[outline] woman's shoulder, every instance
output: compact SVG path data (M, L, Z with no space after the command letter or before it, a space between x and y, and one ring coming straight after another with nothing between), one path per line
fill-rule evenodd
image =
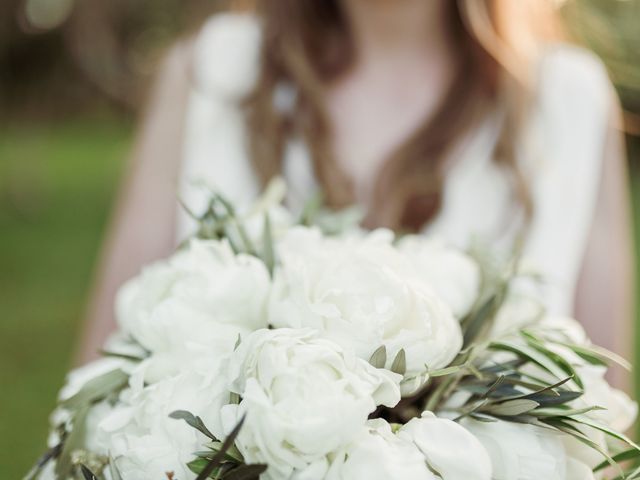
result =
M563 43L548 45L541 57L538 75L538 94L542 103L552 105L557 109L564 110L568 113L578 114L584 112L593 115L606 115L611 106L613 89L604 63L592 52L579 46Z
M259 22L255 15L248 13L236 13L226 12L214 15L208 19L198 32L193 42L192 61L195 82L198 89L210 94L221 95L230 99L237 99L249 93L257 81L261 40L261 30Z

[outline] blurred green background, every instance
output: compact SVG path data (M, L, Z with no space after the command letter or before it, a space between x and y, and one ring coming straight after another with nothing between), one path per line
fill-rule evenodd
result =
M223 5L212 0L109 0L2 0L0 14L0 479L19 479L43 449L49 412L54 406L56 394L71 363L99 246L131 141L136 115L158 58L177 36L194 30L204 18ZM635 219L640 218L640 15L640 0L567 0L562 7L572 33L604 58L624 104ZM640 222L636 222L636 239L640 238ZM640 355L634 360L640 366Z

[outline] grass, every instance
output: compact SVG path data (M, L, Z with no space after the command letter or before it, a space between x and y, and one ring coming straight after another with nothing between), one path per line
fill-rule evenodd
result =
M3 389L0 398L0 479L20 479L43 449L48 415L55 403L56 393L72 360L78 324L82 317L97 252L129 139L129 130L112 121L94 121L50 127L11 126L0 129L0 381Z
M78 324L82 317L85 301L91 281L93 267L113 195L129 143L130 131L115 121L95 121L66 124L47 128L26 125L0 128L0 383L0 479L20 479L44 447L48 416L54 405L56 394L71 363ZM640 218L640 167L633 174L635 218ZM636 364L640 365L640 352L636 352ZM640 223L636 228L636 236L640 239ZM634 145L638 154L640 145Z

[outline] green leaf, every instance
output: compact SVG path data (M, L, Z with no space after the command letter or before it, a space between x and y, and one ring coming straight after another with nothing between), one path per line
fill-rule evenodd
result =
M521 334L525 339L527 341L528 345L537 350L551 360L569 376L573 378L572 379L580 389L584 389L584 386L578 374L570 363L560 355L550 350L538 339L524 330Z
M504 376L499 376L489 387L486 391L481 397L485 398L489 397L501 387L506 377Z
M71 457L73 452L83 447L86 433L86 418L90 409L89 405L83 405L76 410L73 415L71 421L71 430L66 432L61 451L55 465L55 470L57 477L65 479L72 476L73 465Z
M233 205L222 195L215 192L214 197L222 206L226 211L228 216L232 221L235 227L237 233L244 247L242 250L236 244L236 248L253 256L258 257L257 252L246 231L243 224L238 219Z
M198 474L204 470L210 461L211 460L203 457L199 457L187 463L188 468L193 472L197 474Z
M34 480L44 467L53 459L57 458L60 454L62 450L63 443L59 443L45 452L38 460L36 463L25 476L23 480Z
M614 479L612 480L638 480L639 477L640 479L640 466L638 466L627 472L622 474Z
M636 449L632 448L618 453L612 456L612 459L617 463L619 463L635 459L640 457L640 451ZM609 466L609 462L605 461L599 464L595 467L593 469L594 472L597 472Z
M64 408L71 410L94 403L104 398L110 394L118 391L126 386L129 378L125 372L118 368L90 380L82 387L78 393L65 400L61 401L60 405Z
M462 370L463 366L452 366L441 369L439 369L432 371L428 371L429 377L433 378L445 376L457 373Z
M518 416L529 412L540 406L537 402L525 399L517 399L490 405L484 408L483 411L500 416Z
M489 366L484 367L480 368L480 372L484 373L501 374L507 375L509 373L516 373L518 368L526 362L518 358L519 359L511 360L506 362L498 363L493 363Z
M577 409L556 407L556 408L551 407L549 408L539 408L533 413L538 417L565 417L577 415L580 415L594 411L607 410L603 408L598 406L592 406L590 407L581 408Z
M98 480L98 477L88 468L85 465L81 464L80 467L82 475L85 480Z
M216 441L217 439L207 428L201 418L187 411L182 410L178 410L173 412L169 416L170 418L179 420L183 420L189 425L199 431L206 436L212 440Z
M122 474L121 473L119 469L115 463L115 458L114 460L111 456L109 459L109 464L108 462L110 477L111 475L111 480L123 480Z
M615 363L626 369L627 371L631 371L632 367L631 363L622 357L602 347L594 345L591 345L587 347L570 343L560 342L556 342L559 344L569 348L589 363L598 364L608 366L610 362Z
M524 393L514 396L508 399L527 399L535 401L541 404L541 406L560 405L577 398L581 396L583 392L574 392L566 390L556 390L567 382L572 378L568 377L554 384L541 387L529 393Z
M638 480L640 477L640 466L631 471L626 473L621 476L620 476L613 480Z
M461 322L463 328L464 340L463 346L470 346L473 342L481 333L489 328L497 312L500 308L506 295L507 287L506 282L499 285L496 290L480 307L477 311L473 312Z
M566 434L571 436L581 442L600 453L604 457L608 464L615 468L622 473L622 469L613 459L606 450L605 450L597 443L590 439L582 432L574 426L562 419L558 418L550 418L548 419L543 419L542 422Z
M406 362L406 355L404 349L400 349L391 365L391 371L401 375L405 375L407 369Z
M243 459L238 451L231 451L236 450L235 446L228 450L225 454L224 460L231 462L235 464L242 463ZM212 450L202 451L195 452L194 455L200 459L206 462L211 460L218 452L222 444L220 443L218 448Z
M433 466L427 459L426 464L426 465L428 469L435 478L443 478L443 475L437 470L435 466Z
M376 349L370 358L369 363L376 368L385 368L387 357L386 347L383 345Z
M138 363L145 359L144 358L134 355L124 353L105 350L103 348L99 353L105 357L118 358Z
M224 475L235 467L236 467L237 463L233 463L224 461L220 463L220 465L215 467L209 474L209 478L216 480L221 479ZM210 461L210 460L199 458L188 463L187 466L192 472L198 475L206 468Z
M566 374L565 370L558 366L556 362L529 345L520 345L509 341L503 340L504 341L492 342L489 347L494 350L508 351L531 361L550 373L560 380L566 378Z
M640 446L623 434L614 430L591 419L583 415L579 415L581 416L570 417L566 419L580 424L585 425L600 431L610 436L611 437L621 441L631 447L637 450L640 450Z
M489 400L487 399L483 399L471 405L467 406L467 408L463 410L459 416L453 420L457 422L463 418L467 416L472 416L479 413L482 408L488 404Z
M258 480L260 475L266 471L268 467L267 465L259 464L252 464L250 465L242 465L230 471L221 478L224 480Z
M309 226L313 224L315 219L322 207L324 203L324 197L321 191L317 191L307 200L303 208L300 218L299 223L302 225Z
M557 389L565 384L571 380L571 377L567 377L555 383L550 385L546 385L526 395L527 399L533 396L545 396L559 397L561 394ZM577 392L581 394L583 392Z
M566 404L582 396L582 392L576 391L563 391L558 392L558 396L532 394L526 397L532 400L536 401L541 404L542 407L548 407L558 405Z
M222 447L223 443L219 441L213 441L205 445L211 450L205 451L201 451L194 454L194 455L208 459L212 459L214 455L220 451ZM225 453L225 458L232 462L239 463L243 463L244 460L242 455L235 445L230 446Z
M213 457L203 470L197 476L196 480L203 480L207 479L214 469L220 465L223 460L227 450L233 446L236 438L238 435L246 418L245 414L224 441L221 448Z
M458 387L461 390L467 391L482 398L489 398L501 400L504 399L513 399L521 397L521 392L508 385L501 385L491 389L491 385L483 384L459 384Z
M480 412L472 412L474 413L469 413L469 416L475 420L486 423L494 423L498 421L496 418L489 415L484 414Z
M273 276L275 265L275 251L273 241L272 229L269 214L265 213L264 219L263 240L263 254L262 258L271 276Z
M526 381L521 378L514 375L504 376L504 383L510 385L524 388L529 390L536 391L540 391L548 387L546 382L535 383L532 381ZM556 392L551 389L550 394L556 394Z

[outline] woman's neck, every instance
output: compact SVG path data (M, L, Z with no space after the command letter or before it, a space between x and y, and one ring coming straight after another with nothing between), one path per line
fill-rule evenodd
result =
M377 60L382 57L395 56L412 56L419 55L425 57L448 51L449 40L449 26L446 21L446 11L452 0L343 0L344 9L350 25L358 56L360 61Z

